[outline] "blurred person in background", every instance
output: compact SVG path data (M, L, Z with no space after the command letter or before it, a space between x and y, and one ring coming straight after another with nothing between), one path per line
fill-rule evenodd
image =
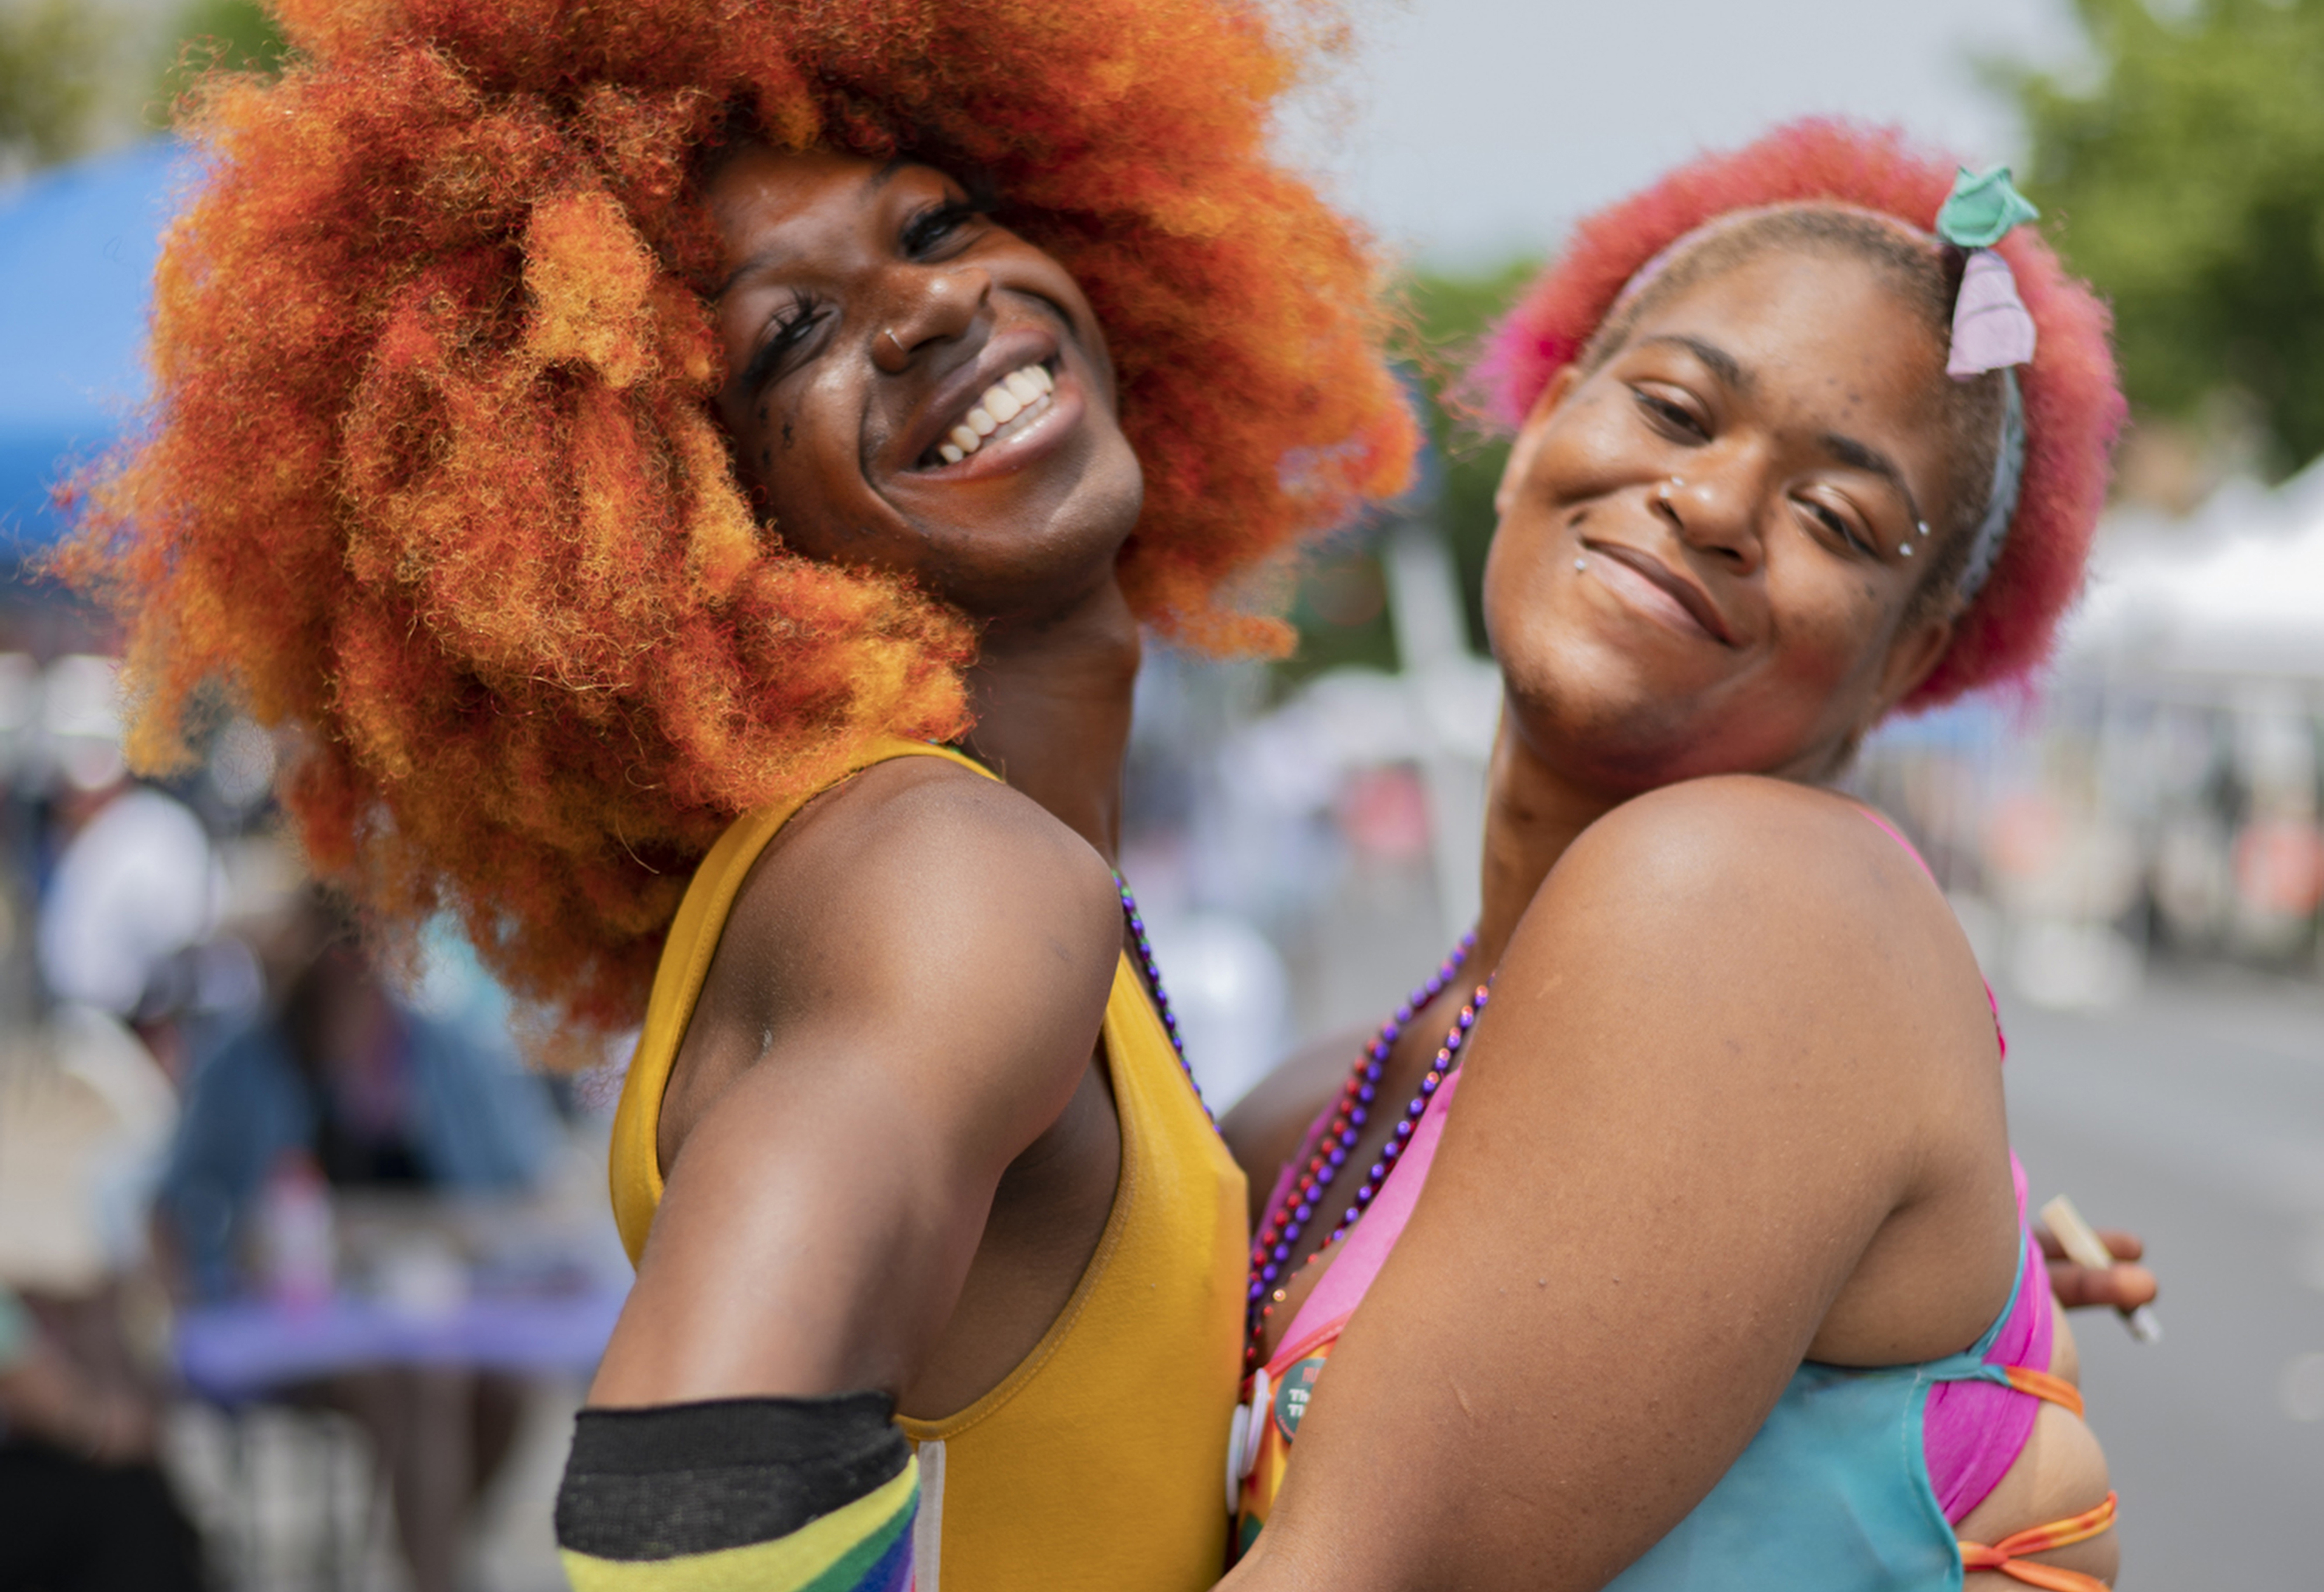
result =
M337 1283L325 1199L402 1199L396 1216L425 1226L430 1199L523 1191L542 1171L554 1134L541 1081L522 1072L507 1043L418 1011L384 978L346 912L321 887L309 887L260 943L277 993L258 1015L195 1064L157 1200L161 1246L181 1286L202 1300L271 1292L292 1308L326 1298ZM465 1523L508 1455L520 1412L523 1385L514 1378L449 1365L355 1367L295 1391L295 1397L342 1409L364 1427L392 1484L399 1535L418 1592L442 1592L453 1584ZM404 1254L442 1255L424 1236L405 1241ZM402 1285L409 1272L390 1251L385 1286ZM457 1278L420 1277L423 1291L457 1290Z
M1886 819L1823 789L1890 711L2026 678L2079 587L2121 413L2102 308L2033 235L2005 171L1958 178L1891 134L1811 121L1690 166L1591 220L1512 314L1486 369L1517 440L1502 483L1484 596L1507 703L1492 764L1480 927L1333 1085L1276 1115L1264 1090L1229 1128L1256 1164L1292 1150L1253 1249L1248 1399L1229 1473L1244 1511L1234 1588L1476 1586L1939 1590L1988 1573L2067 1592L2113 1579L2115 1503L2006 1140L1996 1010L1941 893ZM2079 1279L2080 1298L2141 1303L2153 1279L2124 1266Z
M201 1578L197 1541L156 1459L163 1393L163 1308L152 1282L145 1212L177 1112L170 1066L188 996L171 975L214 927L217 907L213 856L199 819L173 797L124 779L108 660L69 652L38 671L20 653L5 671L16 689L10 763L14 852L33 930L21 948L24 973L0 1067L0 1587L194 1587Z
M204 1584L199 1541L155 1461L156 1402L120 1381L92 1375L48 1334L14 1293L0 1285L0 1592L197 1592Z

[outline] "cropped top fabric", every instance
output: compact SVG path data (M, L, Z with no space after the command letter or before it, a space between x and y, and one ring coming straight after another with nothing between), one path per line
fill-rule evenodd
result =
M2026 1178L2011 1155L2021 1233L2017 1277L2005 1310L1969 1349L1932 1362L1866 1369L1803 1363L1747 1450L1691 1513L1609 1585L1609 1592L1688 1592L1758 1585L1887 1592L1954 1592L1967 1569L1997 1569L2021 1582L2061 1592L2105 1592L2094 1578L2022 1558L2098 1535L2112 1524L2115 1496L2086 1513L1987 1545L1958 1542L1952 1527L1985 1499L2023 1450L2044 1400L2081 1413L2079 1391L2050 1374L2053 1308L2043 1256L2026 1225ZM1263 1527L1286 1474L1301 1415L1338 1337L1398 1239L1425 1182L1462 1074L1453 1071L1434 1094L1404 1155L1291 1322L1277 1352L1243 1385L1248 1412L1236 1415L1238 1551L1246 1551ZM1909 851L1913 848L1886 822L1867 813Z
M939 1420L898 1419L915 1449L920 1500L911 1543L918 1592L1001 1592L1031 1586L1108 1592L1198 1592L1215 1584L1224 1560L1228 1522L1219 1486L1240 1370L1244 1261L1248 1245L1246 1183L1190 1088L1149 997L1126 953L1119 961L1103 1019L1102 1045L1120 1124L1122 1154L1116 1195L1095 1254L1058 1318L1006 1380L965 1409ZM614 1119L609 1171L616 1222L633 1263L641 1255L663 1186L658 1150L659 1115L670 1072L728 913L753 863L806 798L738 819L703 862L688 889L657 969L647 1017ZM945 747L888 738L847 772L907 754L941 756L990 779L991 771Z

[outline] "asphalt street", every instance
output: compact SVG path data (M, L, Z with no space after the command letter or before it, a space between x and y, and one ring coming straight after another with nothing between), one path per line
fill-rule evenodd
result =
M2012 1136L2027 1171L2034 1206L2064 1190L2096 1225L2140 1232L2163 1282L2163 1343L2140 1346L2114 1320L2089 1311L2076 1317L2091 1423L2106 1445L2122 1502L2123 1592L2237 1587L2324 1587L2324 990L2217 975L2153 979L2132 1003L2100 1013L2044 1012L2003 995Z

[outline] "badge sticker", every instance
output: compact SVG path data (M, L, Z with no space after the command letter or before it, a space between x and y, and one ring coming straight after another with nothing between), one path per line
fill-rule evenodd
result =
M1325 1362L1325 1356L1316 1356L1300 1360L1286 1369L1273 1398L1273 1413L1276 1423L1286 1439L1295 1437L1316 1380Z

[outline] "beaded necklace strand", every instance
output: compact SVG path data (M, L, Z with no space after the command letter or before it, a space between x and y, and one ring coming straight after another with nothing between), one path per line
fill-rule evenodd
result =
M1202 1094L1200 1084L1187 1060L1178 1023L1171 1008L1144 924L1130 889L1118 870L1112 875L1148 985L1152 991L1159 1017L1186 1080L1205 1116L1216 1132L1216 1120Z
M1290 1273L1299 1237L1361 1135L1390 1051L1406 1025L1452 983L1476 943L1474 930L1466 933L1441 967L1404 1002L1359 1056L1323 1132L1297 1178L1269 1210L1252 1247L1246 1323L1246 1371L1259 1365L1262 1330L1285 1292L1277 1283ZM1462 1008L1378 1160L1369 1169L1350 1206L1333 1231L1300 1264L1306 1264L1345 1234L1370 1204L1397 1162L1489 997L1489 985L1479 985Z

